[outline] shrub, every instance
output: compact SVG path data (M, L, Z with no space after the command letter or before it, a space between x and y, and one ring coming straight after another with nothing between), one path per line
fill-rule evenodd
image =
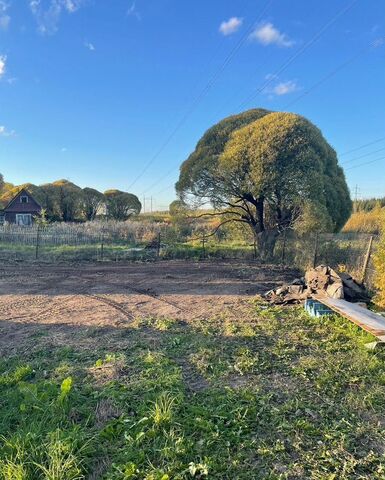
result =
M385 221L383 225L381 238L374 257L375 269L376 269L375 280L375 285L378 289L378 293L376 297L376 302L381 306L385 307Z

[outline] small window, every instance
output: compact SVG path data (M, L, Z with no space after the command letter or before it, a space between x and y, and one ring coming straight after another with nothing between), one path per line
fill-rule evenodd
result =
M20 199L20 203L27 204L28 202L28 196L21 196Z
M5 217L4 214L0 214L0 225L4 225L5 221Z
M20 226L28 226L32 225L32 218L31 214L16 214L16 224Z

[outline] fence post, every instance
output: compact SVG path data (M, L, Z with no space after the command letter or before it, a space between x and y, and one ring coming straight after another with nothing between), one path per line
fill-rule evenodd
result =
M281 262L283 266L285 263L285 255L287 235L287 231L286 229L284 230L283 239L282 251Z
M315 268L317 263L318 249L319 236L318 233L316 233L314 246L313 263L313 268Z
M102 228L101 237L101 261L103 261L104 255L104 232Z
M368 248L367 246L367 251L365 257L362 272L361 281L362 285L365 281L368 267L370 259L373 241L373 237L371 234L369 241Z
M160 255L161 241L161 234L159 231L158 235L157 248L157 257L159 260Z
M206 258L205 243L205 236L203 233L202 240L202 252L203 258Z
M38 223L37 229L36 240L35 257L36 261L38 259L39 251L40 233L40 226Z

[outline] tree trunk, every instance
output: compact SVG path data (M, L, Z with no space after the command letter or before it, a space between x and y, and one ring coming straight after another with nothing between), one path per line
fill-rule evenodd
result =
M261 260L265 261L272 259L274 254L274 250L279 233L277 230L265 230L261 232L256 232L254 233L256 241L258 248L258 252Z

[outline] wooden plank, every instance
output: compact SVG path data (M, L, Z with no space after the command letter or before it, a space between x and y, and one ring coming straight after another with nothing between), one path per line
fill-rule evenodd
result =
M378 338L382 341L385 341L385 317L375 313L359 305L339 299L335 299L324 296L318 295L313 297L337 313L346 318Z

